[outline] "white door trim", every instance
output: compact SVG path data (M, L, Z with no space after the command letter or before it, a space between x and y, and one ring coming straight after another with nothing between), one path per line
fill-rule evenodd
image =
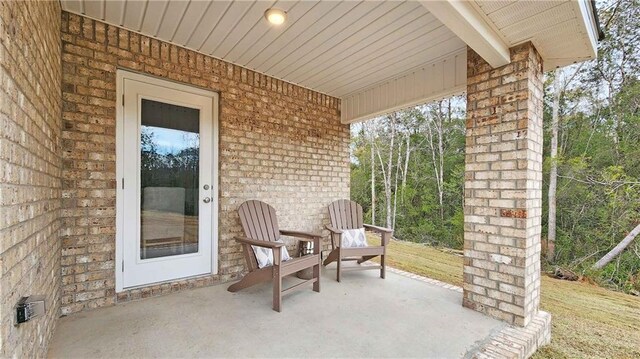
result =
M124 80L129 79L157 86L163 87L212 98L213 102L212 106L213 138L212 144L213 150L212 157L212 189L211 193L212 203L212 243L211 247L212 269L212 274L218 274L219 200L219 173L218 169L219 149L219 94L214 92L145 75L118 69L116 76L116 204L116 225L115 276L116 292L121 292L125 290L123 286L124 280L123 264L124 260L124 240L123 236L124 220L123 216L124 206L122 183L122 179L124 175L124 105L123 101L124 91Z

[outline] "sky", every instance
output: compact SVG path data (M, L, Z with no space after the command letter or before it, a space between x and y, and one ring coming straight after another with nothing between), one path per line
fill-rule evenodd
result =
M165 128L150 126L142 126L143 131L153 132L153 141L157 146L159 154L176 154L182 150L198 144L199 134L185 131Z

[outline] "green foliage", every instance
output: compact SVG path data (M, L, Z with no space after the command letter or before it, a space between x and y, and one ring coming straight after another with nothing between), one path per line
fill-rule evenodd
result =
M640 220L640 71L638 67L640 56L635 41L640 39L640 13L638 0L605 3L600 13L608 37L600 43L598 60L586 63L582 68L575 67L565 71L565 75L575 73L575 80L563 91L560 106L559 151L557 161L558 166L556 264L570 267L587 275L604 285L630 291L638 286L638 274L640 270L640 255L634 245L600 271L591 270L591 266L626 236ZM551 91L546 91L545 124L550 125ZM548 180L550 163L548 150L545 146L544 178ZM550 132L548 128L545 132L545 144L549 144ZM543 208L547 208L546 191L543 197ZM543 213L543 224L546 228L547 213Z
M600 2L600 18L607 36L599 45L598 59L565 69L548 73L545 81L543 195L543 241L547 231L549 170L553 162L549 157L553 89L555 76L564 81L559 107L558 157L554 161L558 168L555 257L553 262L590 276L604 285L628 291L640 291L640 238L621 255L600 271L592 271L592 265L626 236L640 221L640 46L640 0ZM395 235L402 240L460 248L463 244L463 195L465 130L464 99L456 98L398 112L392 115L396 121L394 150L390 151L392 117L373 120L370 128L366 125L354 126L352 149L352 173L351 186L352 198L364 206L367 222L372 220L371 178L372 168L376 178L374 185L377 198L375 206L377 224L385 225L386 208L385 187L381 162L386 163L391 152L394 175L405 157L403 139L409 136L411 152L406 175L403 168L399 169L400 176L406 177L406 183L402 180L392 187L391 200L396 202ZM443 135L443 180L439 183L437 173L438 158L434 154L435 130L440 122ZM376 156L372 167L371 160L372 145Z
M455 98L450 101L443 101L435 106L423 106L399 112L393 156L393 175L399 172L398 185L392 189L392 199L396 203L395 236L408 241L461 248L463 243L463 214L462 210L464 167L464 147L465 143L464 122L464 103L462 98ZM365 221L371 222L372 216L371 185L371 129L365 131L365 126L354 126L352 139L351 198L362 205L365 213ZM443 207L439 203L439 194L435 173L432 149L429 145L429 133L425 127L437 116L442 120L443 148ZM386 208L382 168L376 152L374 164L375 177L376 207L376 224L385 225ZM386 119L378 119L375 135L374 150L379 151L384 164L388 160L389 126ZM410 155L407 164L406 183L403 176L406 157L406 136L409 136ZM400 156L400 168L396 167Z

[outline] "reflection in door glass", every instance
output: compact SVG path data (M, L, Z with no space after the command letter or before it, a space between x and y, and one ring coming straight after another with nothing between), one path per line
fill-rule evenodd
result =
M199 110L150 100L142 99L141 116L141 165L140 169L141 195L141 216L140 257L144 259L184 254L197 252L199 241L198 237L199 145Z

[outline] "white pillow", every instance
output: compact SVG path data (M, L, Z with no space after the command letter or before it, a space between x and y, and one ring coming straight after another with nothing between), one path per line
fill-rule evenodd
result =
M273 253L272 249L263 247L255 246L251 245L256 258L257 262L259 268L263 268L268 266L272 266L274 264ZM291 259L285 245L281 249L281 261L286 261ZM277 243L283 243L282 239L277 241Z
M343 229L341 237L341 247L346 248L353 248L366 247L368 246L367 242L364 228L357 229Z

